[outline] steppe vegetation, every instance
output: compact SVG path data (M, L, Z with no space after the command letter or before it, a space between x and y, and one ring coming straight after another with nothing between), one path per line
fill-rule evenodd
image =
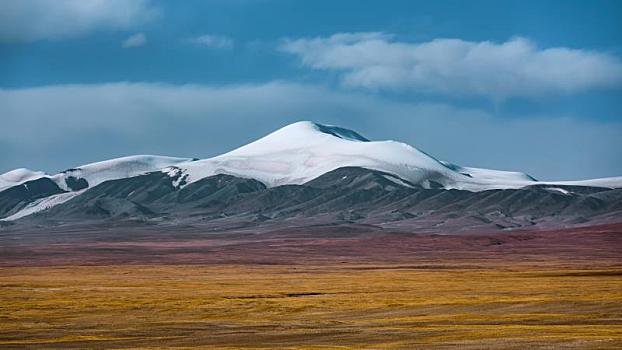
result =
M465 349L504 348L514 349L541 348L613 349L622 347L622 268L618 266L560 268L551 263L537 268L510 264L503 266L445 266L378 264L341 264L337 263L315 266L293 265L132 265L31 267L5 267L0 269L0 348L13 349L31 348L146 349L201 347L213 349L378 349L455 348Z

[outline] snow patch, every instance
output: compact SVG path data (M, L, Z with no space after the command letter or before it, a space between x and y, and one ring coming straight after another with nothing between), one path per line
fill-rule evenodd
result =
M58 194L43 198L37 200L29 204L25 207L19 211L7 217L0 220L1 221L11 221L19 219L51 208L55 206L65 202L79 195L85 191L79 191L77 192L69 192Z
M571 192L562 188L551 187L547 187L544 189L555 192L559 192L565 195L569 195Z
M401 186L407 187L410 188L415 188L415 187L396 177L391 176L387 175L383 175L384 178L388 180Z

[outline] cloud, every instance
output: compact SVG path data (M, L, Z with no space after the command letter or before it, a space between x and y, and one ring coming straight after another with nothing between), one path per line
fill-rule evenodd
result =
M314 69L339 71L344 86L360 88L415 91L456 96L481 96L497 100L513 97L533 97L549 94L572 94L594 89L622 87L622 61L617 57L606 53L560 47L540 48L527 39L518 37L502 43L486 41L474 42L455 39L436 39L428 42L412 43L395 41L392 36L382 33L342 33L323 38L286 40L281 47L283 51L299 56L303 64Z
M146 36L142 33L139 33L132 35L122 42L122 47L126 48L130 48L139 47L145 45L147 41Z
M56 171L94 161L132 154L157 154L177 156L208 157L233 149L294 121L310 120L349 127L372 139L395 139L409 143L441 159L463 165L525 171L538 178L549 179L583 178L622 175L622 161L619 151L622 147L622 123L618 121L605 123L565 116L531 116L524 118L500 118L478 109L460 108L444 104L414 103L399 102L361 92L336 90L320 86L280 82L261 84L217 86L141 83L118 83L87 85L65 85L18 89L0 89L0 148L12 150L0 157L0 172L19 167Z
M234 45L234 40L226 36L216 35L202 35L197 37L191 38L186 40L186 42L199 46L218 49L231 49Z
M29 42L48 39L59 39L78 36L99 30L126 30L145 23L159 16L159 12L148 0L7 0L0 2L0 42L10 43Z

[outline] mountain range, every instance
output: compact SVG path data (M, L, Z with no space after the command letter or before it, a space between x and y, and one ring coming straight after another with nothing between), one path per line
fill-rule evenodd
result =
M409 145L394 141L371 141L353 130L310 122L299 122L284 127L258 140L229 152L209 159L181 158L142 155L119 158L80 166L52 175L26 169L17 169L0 175L0 227L53 226L92 223L138 223L165 226L191 225L216 230L238 229L248 227L281 227L286 226L355 224L380 226L384 228L430 232L460 232L572 226L622 221L622 177L575 181L539 181L524 173L465 167L439 160Z

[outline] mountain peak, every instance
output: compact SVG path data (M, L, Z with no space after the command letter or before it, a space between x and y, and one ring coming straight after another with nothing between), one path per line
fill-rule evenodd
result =
M299 121L281 128L270 134L281 137L285 136L296 137L311 137L324 135L328 135L339 138L344 140L362 142L367 142L371 141L353 130L333 125L322 124L310 121Z
M304 121L302 122L295 123L291 125L298 124L309 124L317 130L323 133L335 136L336 137L347 140L354 141L368 142L371 141L353 130L332 125L325 125L313 122Z
M285 126L255 141L243 146L223 155L224 156L244 156L257 155L271 153L279 153L288 150L307 148L337 142L369 142L369 140L356 132L352 130L336 126L321 124L309 121L300 121Z
M325 125L308 121L302 121L285 126L255 141L222 155L188 164L180 165L188 183L219 173L256 179L270 187L286 184L301 184L325 173L341 167L362 167L386 172L398 175L405 174L406 180L415 183L432 178L443 177L453 172L433 158L411 146L393 141L370 141L353 130L330 125Z

